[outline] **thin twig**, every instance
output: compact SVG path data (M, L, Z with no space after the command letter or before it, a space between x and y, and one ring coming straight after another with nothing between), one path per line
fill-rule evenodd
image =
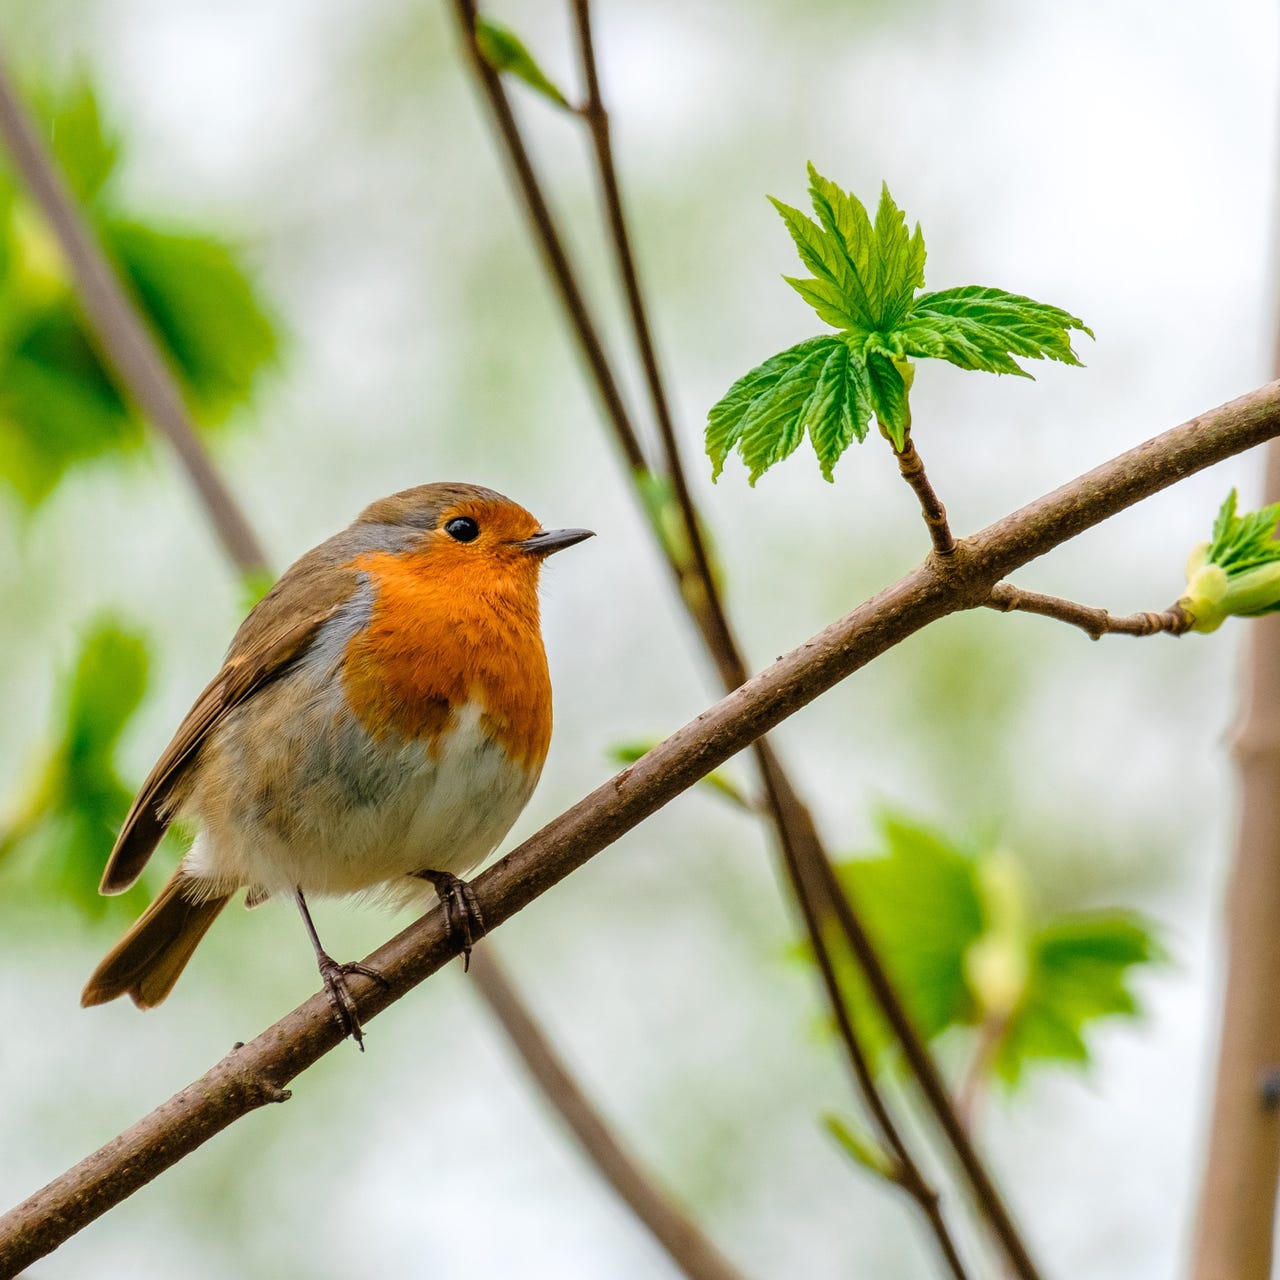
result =
M1119 617L1112 616L1105 610L1062 598L1023 590L1006 582L994 586L986 606L1001 612L1019 611L1046 617L1078 627L1095 640L1109 634L1142 637L1161 633L1180 636L1190 629L1193 619L1177 604L1162 612L1141 612Z
M692 565L673 564L685 596L689 596L690 575L697 597L685 601L697 618L726 689L737 687L749 674L740 654L716 583L704 534L685 471L633 251L612 148L609 117L601 92L591 27L590 0L573 0L575 27L586 95L581 111L592 140L597 176L616 265L626 298L627 310L657 427L665 474L672 487Z
M69 197L54 162L31 126L0 65L0 131L11 144L21 171L44 208L76 270L82 300L98 341L108 352L121 351L136 358L117 361L117 374L126 393L142 406L159 405L157 412L146 411L159 430L176 423L181 457L189 463L201 504L234 563L243 573L265 569L266 559L249 518L222 480L215 463L184 417L181 393L172 373L150 340L140 315L122 288L114 270L94 242L88 224ZM565 1117L577 1133L589 1130L600 1139L596 1149L584 1142L589 1156L617 1145L601 1116L590 1113L590 1106L561 1063L556 1064L563 1088L547 1100L559 1110L562 1098L576 1097L574 1115ZM522 1007L515 992L508 990L501 1002L488 1001L499 1018L512 1020L505 1028L513 1043L541 1035L530 1012ZM695 1225L684 1219L681 1231L666 1230L672 1248L686 1242L693 1263L716 1256L710 1242L700 1242ZM635 1197L651 1205L665 1203L661 1190L644 1186L641 1171L633 1169L627 1185ZM689 1274L732 1276L729 1270L694 1269ZM600 1173L617 1186L614 1169L601 1166Z
M769 796L779 812L780 845L785 867L810 939L819 972L860 1093L882 1142L891 1150L895 1166L894 1180L918 1205L925 1216L949 1271L958 1280L968 1277L942 1212L939 1194L925 1178L889 1110L852 1021L824 935L823 923L835 914L835 901L848 901L838 885L834 898L820 871L829 862L805 855L797 833L808 828L813 844L819 839L807 809L797 799L785 774L765 739L756 744Z
M471 957L471 980L494 1015L543 1096L550 1100L598 1171L666 1251L679 1270L693 1280L742 1280L741 1274L673 1201L663 1194L606 1125L518 995L491 944L478 948Z
M992 1014L983 1018L977 1030L976 1044L962 1077L956 1096L956 1109L962 1123L971 1134L976 1127L985 1086L991 1074L992 1065L1008 1026L1008 1015Z
M946 571L932 558L779 660L594 791L473 881L483 918L495 929L629 830L771 729L880 655L942 616L982 605L992 585L1035 558L1190 475L1280 434L1280 383L1272 383L1126 452L957 544L964 572ZM324 992L317 994L137 1124L0 1219L0 1278L18 1273L249 1111L282 1098L290 1081L340 1043L341 1035ZM388 984L358 979L353 984L361 1022L367 1024L457 953L437 908L366 958Z
M616 424L616 436L630 470L646 471L644 454L607 359L599 332L587 308L586 301L522 142L511 105L502 89L498 75L481 54L475 38L476 9L473 0L456 0L458 16L464 33L463 45L473 70L486 95L499 133L509 142L505 150L512 167L512 175L530 221L537 229L536 241L550 277L568 315L608 418Z
M939 556L947 556L951 554L956 544L949 526L946 510L928 478L921 458L909 434L902 450L895 449L900 474L917 495L923 518L930 535L934 550Z
M244 573L264 570L267 560L261 545L197 436L175 377L136 307L125 291L47 151L12 84L11 76L0 58L0 133L28 190L44 212L75 277L79 296L95 336L124 393L168 440L197 491L228 557Z

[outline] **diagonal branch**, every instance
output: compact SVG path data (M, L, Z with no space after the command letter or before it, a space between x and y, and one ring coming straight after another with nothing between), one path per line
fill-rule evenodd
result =
M496 928L618 838L770 729L901 641L948 613L981 606L996 583L1023 565L1141 500L1210 465L1280 435L1280 383L1272 383L1130 450L959 543L945 568L934 557L801 645L598 788L473 881L485 920ZM152 1113L0 1219L0 1276L15 1275L249 1111L286 1097L285 1087L342 1039L324 993L318 993ZM363 1023L398 1000L452 957L442 912L436 908L367 958L387 979L387 987L361 979L354 985Z
M154 343L138 308L125 292L32 125L0 62L0 131L33 195L38 199L74 270L82 301L95 337L109 354L122 387L176 447L195 484L199 498L230 559L244 574L266 569L266 558L250 521L225 483L187 417L179 384ZM621 1146L557 1058L558 1090L545 1092L547 1103L561 1112L604 1177L612 1183L668 1249L676 1265L690 1275L729 1278L735 1273L723 1260L716 1271L717 1250L692 1223L669 1205L660 1189L646 1185L639 1167L631 1168L623 1190L617 1179ZM487 983L480 977L480 989L537 1082L545 1083L545 1076L529 1055L545 1058L551 1051L545 1036L510 986L496 996L500 975ZM484 969L485 975L497 973L496 957Z
M93 332L123 392L169 441L200 498L228 557L244 573L265 569L266 557L258 538L206 452L192 424L179 386L156 342L112 268L37 133L18 96L6 67L0 60L0 133L26 186L48 219L76 280L78 293Z

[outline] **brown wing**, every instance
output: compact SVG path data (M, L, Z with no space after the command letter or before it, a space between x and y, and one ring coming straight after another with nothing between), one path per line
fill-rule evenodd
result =
M172 817L167 803L205 737L227 714L264 685L283 673L306 649L320 627L340 609L356 586L356 574L326 565L317 555L318 549L297 563L253 610L237 634L223 668L199 696L135 798L108 861L100 886L101 894L123 893L137 879L167 828ZM311 606L304 612L297 607L303 599Z

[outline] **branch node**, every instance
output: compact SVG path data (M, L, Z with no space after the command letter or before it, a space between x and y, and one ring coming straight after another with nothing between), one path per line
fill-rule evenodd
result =
M1280 1110L1280 1066L1273 1065L1263 1071L1258 1086L1259 1100L1263 1110L1270 1113Z

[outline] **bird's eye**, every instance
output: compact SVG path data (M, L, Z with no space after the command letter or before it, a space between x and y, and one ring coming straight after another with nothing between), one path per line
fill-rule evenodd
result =
M468 517L458 517L447 522L444 527L445 531L454 539L463 543L468 543L473 541L479 536L480 530L476 521Z

